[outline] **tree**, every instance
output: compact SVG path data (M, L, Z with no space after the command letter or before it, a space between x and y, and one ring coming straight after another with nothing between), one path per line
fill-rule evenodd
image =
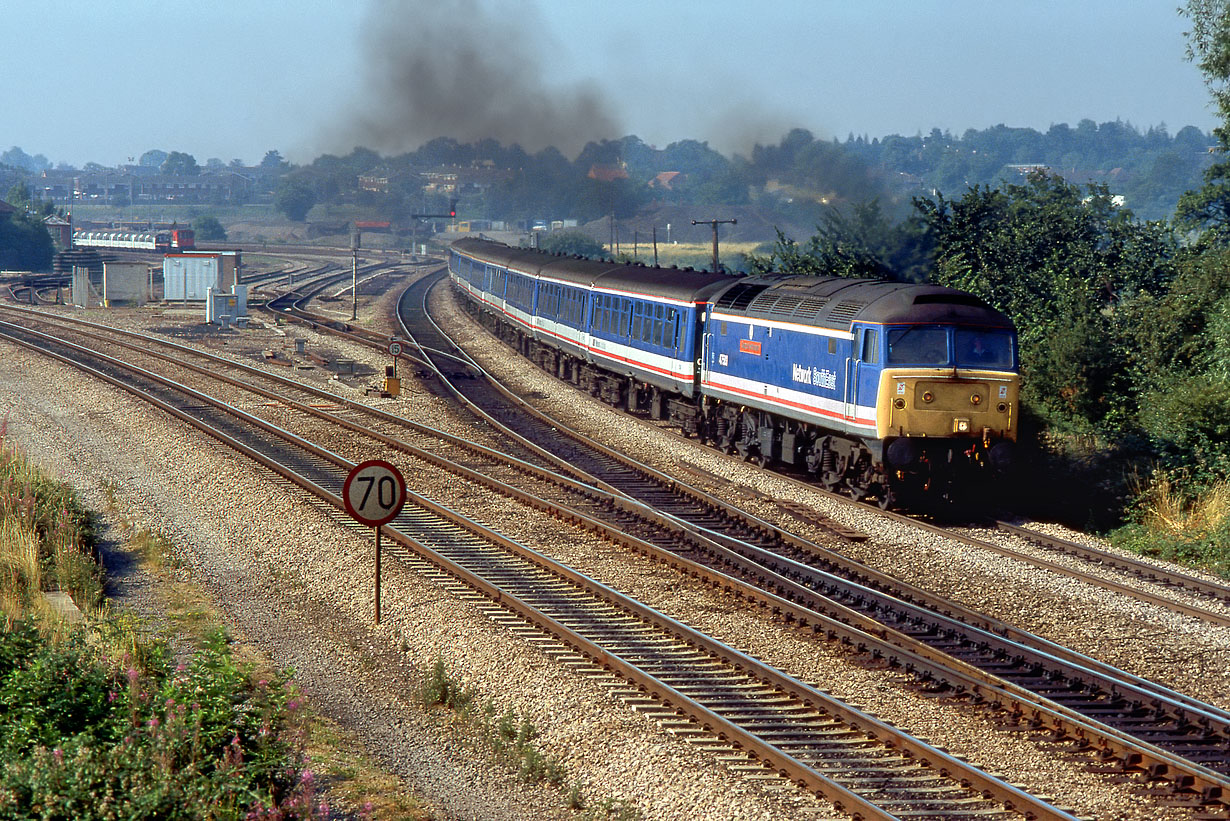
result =
M205 215L197 218L193 221L193 228L197 239L205 241L225 241L228 233L218 219L211 215Z
M748 262L751 270L758 273L780 272L794 274L911 281L925 278L929 247L926 237L912 221L894 225L883 212L877 199L842 209L831 206L825 208L815 234L802 246L778 231L778 239L767 257L750 256Z
M302 176L294 175L289 175L280 180L275 192L274 207L292 221L301 222L305 221L308 213L316 202L316 193L310 182Z
M192 155L172 150L160 167L161 174L172 176L199 176L200 168Z
M274 172L286 170L289 166L280 153L276 150L268 150L258 166L265 171L274 171Z
M935 244L935 282L973 293L1012 317L1021 339L1023 398L1033 411L1060 430L1119 436L1130 422L1139 390L1127 364L1132 360L1128 307L1138 300L1151 300L1163 295L1173 276L1177 244L1165 225L1136 222L1130 212L1115 207L1105 186L1090 186L1083 190L1053 176L1035 173L1025 185L1004 185L997 189L974 187L960 200L922 199L914 201L922 222Z
M138 160L138 165L142 167L149 167L156 168L161 167L168 157L168 152L157 149L152 149L143 153Z
M27 213L23 211L6 218L0 218L0 269L41 271L49 270L54 252L53 241L40 215Z
M607 254L603 245L583 232L574 230L554 232L546 235L539 241L539 248L544 251L552 253L560 253L568 255L577 255L593 259L607 259Z
M1223 153L1230 149L1230 4L1225 0L1188 0L1188 5L1179 11L1191 19L1193 28L1188 34L1188 59L1196 62L1204 76L1222 120L1222 125L1214 130ZM1230 160L1224 159L1211 165L1205 172L1205 185L1197 191L1189 191L1181 197L1176 213L1176 223L1181 227L1204 232L1204 241L1230 244Z
M51 163L41 154L30 156L19 147L14 146L0 155L0 163L32 173L37 173L51 167Z
M9 190L5 198L8 203L20 209L25 210L31 206L32 202L31 190L28 184L23 181L18 181Z

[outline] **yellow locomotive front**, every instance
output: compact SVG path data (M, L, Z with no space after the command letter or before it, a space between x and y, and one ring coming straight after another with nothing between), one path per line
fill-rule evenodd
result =
M964 470L990 467L1003 471L1011 466L1019 416L1019 375L1015 332L1010 328L925 325L886 328L887 358L880 376L877 409L877 435L885 444L885 465L896 480L927 490L938 480L949 482Z

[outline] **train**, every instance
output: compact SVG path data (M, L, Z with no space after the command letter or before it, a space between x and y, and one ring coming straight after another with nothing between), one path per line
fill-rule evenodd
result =
M174 251L191 250L195 248L195 235L193 229L174 228L175 229L146 232L95 230L87 231L79 230L73 232L72 242L75 247L88 247L138 251L152 251L166 253Z
M728 274L585 259L513 247L481 238L462 238L450 244L448 276L471 310L487 327L541 367L607 403L677 425L684 434L749 461L803 471L827 489L887 508L931 504L1011 472L1019 423L1019 355L1016 329L1009 318L970 293L935 285L820 276Z

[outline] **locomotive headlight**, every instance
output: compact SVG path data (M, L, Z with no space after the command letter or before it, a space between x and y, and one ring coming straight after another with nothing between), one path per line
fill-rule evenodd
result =
M970 398L971 404L977 406L981 404L982 398L980 394L974 392Z
M935 398L933 393L929 390L922 393L922 398L925 403L931 403Z
M958 418L954 420L953 431L956 433L968 433L970 430L970 419Z
M898 410L902 410L906 407L906 403L904 398L899 397L895 399L894 398L893 407Z

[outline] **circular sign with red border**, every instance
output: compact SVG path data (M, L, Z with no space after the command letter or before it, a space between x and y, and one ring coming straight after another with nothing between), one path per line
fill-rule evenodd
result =
M362 524L372 527L378 527L389 522L399 514L405 502L406 494L406 484L404 478L394 465L384 460L375 459L360 463L351 470L343 485L342 498L347 513Z

